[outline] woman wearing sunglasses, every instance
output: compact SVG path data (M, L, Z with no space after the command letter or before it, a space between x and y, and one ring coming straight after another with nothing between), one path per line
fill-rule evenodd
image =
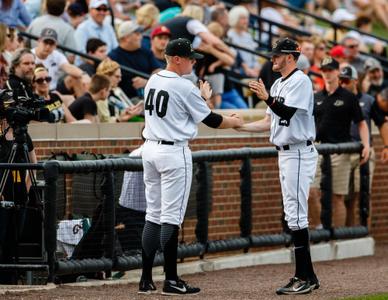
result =
M48 73L48 70L42 65L37 65L34 71L33 82L33 86L35 94L36 94L45 100L45 107L50 111L50 115L49 122L54 123L66 121L66 123L70 123L76 121L76 120L68 109L63 103L59 95L54 92L50 92L49 86L52 79L51 78Z

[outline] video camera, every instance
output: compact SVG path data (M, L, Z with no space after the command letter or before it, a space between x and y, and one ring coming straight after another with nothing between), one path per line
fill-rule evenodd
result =
M48 121L50 116L49 110L45 106L45 100L33 97L32 98L25 96L16 95L12 90L5 89L0 91L0 118L5 118L11 127L16 126L24 126L28 124L31 120L40 121Z

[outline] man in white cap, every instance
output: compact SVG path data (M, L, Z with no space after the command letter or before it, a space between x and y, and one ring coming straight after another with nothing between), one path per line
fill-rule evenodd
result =
M126 21L121 23L118 29L117 33L119 41L119 46L111 51L108 55L111 59L122 65L129 67L147 74L149 74L161 68L161 66L151 51L147 49L141 48L142 34L143 28L134 21ZM143 98L143 90L147 81L146 79L129 72L123 71L123 77L120 86L129 98L138 97Z
M115 32L110 23L104 22L106 16L109 12L108 0L91 0L89 4L89 15L88 19L82 22L77 28L75 35L76 40L79 45L81 51L85 52L87 41L91 38L97 38L103 41L107 44L108 52L115 48L118 44Z

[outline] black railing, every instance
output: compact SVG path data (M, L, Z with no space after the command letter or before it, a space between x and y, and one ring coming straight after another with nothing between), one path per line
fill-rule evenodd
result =
M112 205L114 201L112 185L112 171L128 170L142 170L141 158L118 158L92 161L49 161L44 163L46 187L45 194L45 220L46 246L50 276L50 281L56 275L115 270L127 270L141 267L141 259L140 255L128 256L116 256L112 248L115 233L112 229L114 224L115 212ZM197 151L193 153L193 162L199 164L198 187L196 195L197 201L197 223L195 232L197 243L178 246L178 258L193 257L202 257L208 253L236 250L248 251L252 247L284 245L290 244L291 238L289 234L285 233L266 235L252 235L252 219L251 210L252 196L251 159L258 158L269 158L277 156L277 151L272 147L264 148L246 148L210 151L212 150ZM74 260L57 260L55 256L56 234L56 180L61 173L77 173L80 172L102 172L105 178L103 191L103 206L105 210L105 246L108 254L101 258ZM215 241L209 240L208 235L209 204L211 200L211 187L208 183L211 179L211 162L235 161L240 159L242 163L240 173L241 184L240 237ZM325 229L311 232L311 240L316 242L342 238L355 238L365 236L369 233L366 226L342 228L334 228L330 226ZM342 144L325 144L317 146L318 151L324 155L335 153L350 153L359 152L361 148L360 143L346 143ZM155 264L159 265L163 263L163 257L158 255ZM366 224L362 219L361 224Z

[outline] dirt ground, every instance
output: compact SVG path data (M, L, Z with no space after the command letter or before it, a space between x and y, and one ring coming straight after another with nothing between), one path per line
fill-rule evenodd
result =
M103 300L112 299L184 299L228 300L233 299L239 300L252 299L263 299L267 300L284 298L291 299L340 299L344 297L355 296L384 292L388 292L388 244L376 246L376 256L335 261L315 263L316 272L321 282L321 288L308 295L294 296L277 296L274 289L287 282L293 271L293 266L289 264L284 265L269 265L211 272L184 276L183 278L193 285L201 287L201 293L195 296L173 297L168 297L160 295L144 296L137 295L137 284L116 285L95 287L77 287L61 286L53 290L28 292L15 294L0 295L0 300L18 300L59 299L90 300L99 299ZM161 282L156 284L161 290Z

